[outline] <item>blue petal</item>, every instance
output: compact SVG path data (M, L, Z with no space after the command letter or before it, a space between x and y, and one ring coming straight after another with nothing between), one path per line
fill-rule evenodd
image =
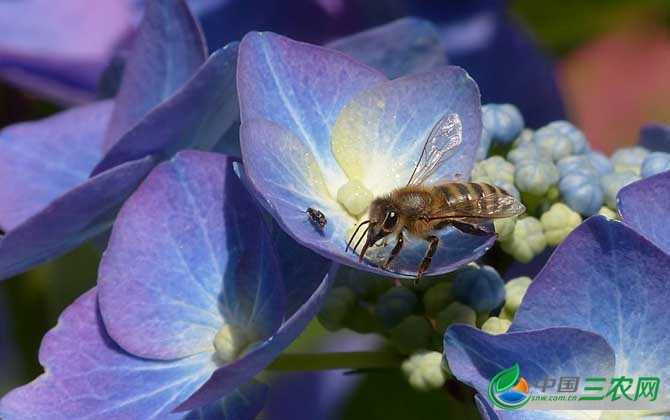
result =
M641 127L639 134L639 145L645 147L651 151L670 152L670 126L657 124L650 124Z
M238 87L242 122L253 119L263 119L271 121L293 132L316 160L327 178L340 185L344 183L344 176L331 151L331 130L342 107L355 95L374 84L384 80L384 76L338 52L294 41L272 33L260 33L252 32L245 36L241 42L238 66Z
M97 308L95 288L85 294L63 312L56 327L45 335L40 350L40 361L46 372L32 382L9 393L0 401L0 415L6 420L49 419L60 420L85 418L90 419L178 419L184 415L170 414L176 405L183 401L205 381L216 366L211 361L211 354L206 353L174 361L163 362L137 358L128 354L118 347L107 334Z
M169 158L181 149L198 149L207 150L212 149L225 133L239 119L239 112L235 84L235 74L237 54L237 44L232 44L215 52L208 60L182 88L178 89L174 95L153 109L136 125L127 132L113 145L104 158L95 168L94 174L105 170L127 161L154 154L162 158Z
M219 401L208 405L202 408L191 411L183 420L254 420L259 412L263 409L268 395L268 386L255 380L252 380L247 383L242 385Z
M239 359L218 369L204 386L195 393L185 402L179 406L176 410L190 410L206 404L234 390L239 384L244 383L259 373L286 349L302 332L316 315L323 303L337 272L338 266L333 264L329 272L323 279L312 295L304 303L281 327L270 339L259 345Z
M482 126L482 118L479 91L476 84L462 68L449 66L427 73L409 76L378 84L356 97L343 108L333 129L332 147L337 159L349 178L359 180L374 194L382 194L406 185L420 157L425 142L436 123L447 113L457 113L462 125L462 142L454 156L442 165L426 182L431 183L458 178L465 179L469 176L480 141Z
M276 259L258 208L233 171L232 159L220 154L197 152L181 152L171 161L158 166L123 207L115 224L108 248L101 263L99 283L101 311L110 335L124 349L135 355L160 359L169 359L187 356L212 347L214 337L225 322L241 328L256 340L264 340L278 329L284 316L285 305L283 288Z
M457 379L472 387L481 395L488 396L489 383L496 374L518 363L521 377L531 384L544 377L576 376L585 377L611 376L615 368L615 358L613 350L603 338L596 334L574 328L555 328L498 335L490 335L470 326L464 325L454 325L448 329L444 339L445 356L450 370ZM524 417L518 412L514 412L513 418L536 418L534 411L531 416ZM493 405L486 396L479 401L489 405ZM499 416L504 418L505 414L499 411ZM487 407L486 412L491 412Z
M617 197L617 206L624 222L652 242L662 250L670 255L670 226L664 222L670 214L670 172L666 172L635 182L621 189Z
M446 56L444 47L440 41L438 29L429 21L417 18L407 17L328 43L327 47L340 51L371 67L383 72L390 79L411 74L428 71L446 63Z
M84 182L102 154L101 149L105 131L112 108L112 102L106 101L63 112L39 121L12 125L0 131L0 221L0 225L6 231L11 230L42 210L51 202L69 190Z
M670 299L670 289L667 282L670 271L670 257L621 222L609 220L601 216L594 216L583 223L570 234L554 252L547 264L530 286L517 313L511 329L517 331L559 326L576 327L591 331L604 337L614 350L617 358L617 374L655 375L661 377L670 377L670 367L667 363L667 356L670 352L669 330L659 327L670 323L670 314L666 308Z
M93 100L98 79L108 59L108 54L122 39L130 27L134 18L133 0L123 0L98 2L94 8L88 0L71 0L56 2L36 0L0 1L0 26L2 33L0 40L0 77L31 91L68 103L78 103Z
M79 245L97 236L110 228L118 210L155 164L152 158L147 158L127 163L98 175L70 190L0 239L0 279L4 279L20 273L36 265L62 255Z
M148 1L144 17L137 32L133 47L125 67L123 79L105 141L105 149L110 149L124 133L137 124L153 108L169 97L190 79L207 57L207 50L204 38L197 22L190 12L184 1L168 0Z

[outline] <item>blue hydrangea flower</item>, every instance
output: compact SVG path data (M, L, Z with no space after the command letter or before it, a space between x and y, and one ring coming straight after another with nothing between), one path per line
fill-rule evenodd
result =
M271 236L259 208L236 175L233 160L223 155L201 152L184 152L157 167L121 209L101 265L98 287L85 294L63 313L58 327L46 334L39 357L47 372L34 381L7 394L0 403L0 413L4 419L47 418L141 418L145 419L188 418L182 411L203 410L192 418L253 418L262 407L266 388L252 379L289 345L316 314L334 274L325 260L290 241Z
M216 52L209 57L199 27L182 1L157 1L150 3L127 64L119 94L115 101L105 101L66 111L41 121L14 125L0 131L0 228L8 233L0 241L0 278L6 278L62 254L109 229L118 208L157 162L184 148L212 148L238 117L235 81L236 46L232 45Z
M496 270L490 266L468 266L457 271L453 284L453 293L458 301L473 308L477 312L489 311L498 307L503 303L505 296L504 282Z
M250 33L241 42L238 69L238 85L242 123L240 134L245 170L260 200L289 234L302 244L329 258L357 268L389 275L376 266L387 256L393 244L376 248L368 254L366 263L359 263L356 254L345 252L345 246L357 223L363 219L369 202L374 198L406 184L419 157L425 140L436 122L447 112L458 113L463 127L463 142L457 154L427 181L468 177L472 167L481 131L481 112L477 86L462 69L453 67L387 81L383 75L336 52L302 43L271 33ZM427 274L444 273L477 258L490 247L493 239L466 235L451 229L445 229L441 236L442 243ZM426 249L425 241L410 239L390 268L398 275L414 275ZM304 210L309 207L320 209L330 220L323 230L314 229L304 218Z
M653 152L654 151L670 153L670 125L650 124L641 127L639 135L639 145Z
M445 350L451 371L460 380L476 388L480 394L479 401L480 409L490 414L492 405L486 397L488 382L499 371L519 362L524 377L533 381L540 376L580 376L617 377L623 375L629 377L652 376L661 378L658 405L668 407L670 403L669 383L670 373L666 355L670 352L670 343L662 326L670 322L667 306L670 290L667 286L667 277L670 272L670 257L626 225L600 216L594 216L578 227L556 250L543 270L533 281L527 291L508 334L493 337L466 326L452 327L445 336ZM575 412L551 411L530 417L515 413L497 412L497 417L558 419Z

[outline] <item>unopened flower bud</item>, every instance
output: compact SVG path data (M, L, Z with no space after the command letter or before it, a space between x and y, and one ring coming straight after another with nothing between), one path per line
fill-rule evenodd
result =
M477 312L489 311L499 306L504 301L504 282L499 274L493 267L487 266L478 267L470 265L463 268L457 271L453 284L453 291L454 295L458 301L473 308Z
M447 372L444 371L442 365L442 354L434 351L420 351L413 354L406 360L402 364L402 370L408 379L410 385L414 388L422 391L426 391L441 388L444 384L447 378Z
M578 226L582 220L579 214L574 211L566 205L562 203L554 203L550 209L541 216L540 220L542 224L546 241L549 246L556 246L566 238L572 230Z
M519 261L525 263L529 262L546 248L546 240L541 222L537 219L533 217L525 217L517 221L515 225L514 231L510 239L501 243L502 249Z
M430 342L433 334L433 328L431 324L426 318L417 315L413 315L406 318L390 331L390 339L398 351L403 354L408 354L420 349L426 348Z
M447 307L437 314L435 321L435 330L441 337L449 326L456 323L462 323L474 326L476 325L477 315L475 311L470 307L458 302L452 302Z
M331 331L336 331L342 328L347 319L351 314L357 302L356 294L349 287L338 287L333 289L329 292L321 309L318 315L319 322L327 329Z
M418 298L414 292L408 288L404 287L393 287L379 297L374 310L375 316L383 327L389 329L395 326L406 317L412 314L418 302Z
M503 319L496 317L491 317L482 325L481 330L489 334L498 335L506 333L511 325L511 321Z
M526 292L531 283L531 277L519 277L508 281L505 285L505 304L504 309L513 316L517 311Z
M482 107L482 115L483 125L490 134L494 143L505 145L511 144L521 133L524 127L524 122L522 114L514 105L508 104L487 104Z

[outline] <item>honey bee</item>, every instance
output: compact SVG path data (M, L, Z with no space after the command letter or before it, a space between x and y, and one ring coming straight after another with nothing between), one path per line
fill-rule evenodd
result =
M311 222L316 226L318 226L321 231L325 227L327 223L327 219L325 215L319 210L310 207L306 209L305 213L307 213L309 217Z
M430 266L432 258L439 246L439 239L436 232L450 226L464 233L484 236L495 235L495 231L490 231L481 224L497 219L512 217L525 213L525 207L521 202L497 186L484 183L453 181L440 182L434 185L424 185L425 181L448 160L455 155L462 142L462 126L459 116L454 113L447 113L434 126L425 142L421 155L406 186L394 190L389 194L374 199L369 206L368 219L360 223L348 242L345 252L349 249L361 226L368 225L353 249L355 253L362 240L366 239L358 259L362 262L369 247L392 234L397 235L396 243L381 268L387 270L396 256L401 252L405 239L405 235L422 239L428 242L428 248L418 268L417 282Z

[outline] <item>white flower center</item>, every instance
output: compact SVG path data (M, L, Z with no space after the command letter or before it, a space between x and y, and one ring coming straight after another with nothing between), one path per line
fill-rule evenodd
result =
M359 180L351 180L341 187L340 187L337 193L337 200L354 217L359 217L368 207L373 198L372 194Z
M221 361L228 363L236 360L253 341L251 337L243 331L229 324L225 324L217 334L215 335L213 344L217 355Z

